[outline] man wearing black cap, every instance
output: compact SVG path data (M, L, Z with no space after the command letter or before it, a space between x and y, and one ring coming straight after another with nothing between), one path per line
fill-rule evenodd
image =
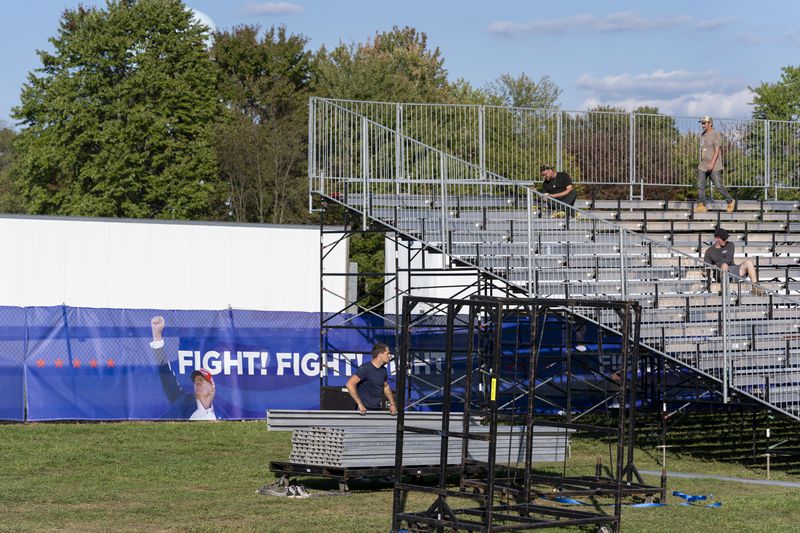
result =
M542 165L540 168L540 176L544 179L542 190L544 196L552 198L571 206L575 203L577 193L574 189L570 176L565 172L558 172L550 165Z
M754 264L751 259L746 259L740 264L734 264L734 258L735 248L732 242L728 242L729 234L725 229L719 227L714 231L715 243L707 249L704 255L704 261L725 271L737 277L743 277L748 276L753 283L757 283L758 279Z
M709 116L703 116L699 121L703 130L700 139L700 160L698 166L698 202L694 212L702 213L707 212L706 183L709 176L727 202L727 212L734 212L736 202L729 193L722 183L723 164L722 159L722 135L713 129L713 119Z

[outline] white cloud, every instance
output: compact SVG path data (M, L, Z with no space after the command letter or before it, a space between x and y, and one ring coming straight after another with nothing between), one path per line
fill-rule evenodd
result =
M586 91L608 98L623 98L630 94L636 94L642 97L661 98L668 98L688 93L715 91L720 92L732 92L742 87L745 83L738 79L721 77L715 71L693 72L682 70L667 71L659 69L650 73L609 75L601 78L597 78L587 74L581 75L577 81L577 87Z
M794 30L784 32L783 36L784 40L785 40L791 44L796 46L800 46L800 34Z
M591 109L601 105L620 108L626 111L631 111L642 106L657 107L660 113L677 116L695 117L705 115L710 115L716 118L750 118L752 114L752 106L748 105L752 101L753 95L747 88L736 93L727 95L710 93L696 94L690 94L670 99L641 99L634 97L617 100L602 100L592 97L585 99L581 105L581 109Z
M669 71L657 70L651 73L612 75L598 78L585 74L579 78L576 85L587 93L582 105L582 109L589 109L601 105L622 108L629 111L641 106L659 107L659 112L682 116L694 116L707 114L723 118L735 118L750 117L752 109L748 103L752 101L753 95L743 80L724 77L712 71L702 72L692 72L681 70Z
M535 20L524 22L498 21L493 22L487 27L487 31L498 35L512 37L519 37L532 33L562 33L572 31L591 31L603 33L634 31L647 31L693 24L693 19L685 15L669 17L645 17L633 12L627 11L611 13L603 16L588 14L579 14L566 18L543 20ZM707 21L699 21L694 23L696 28L703 29L718 27L727 23L729 19L718 19Z
M711 30L719 28L732 23L734 19L727 17L714 19L697 21L694 25L694 29L702 31L707 30Z
M764 39L761 34L753 33L749 33L745 34L741 34L736 37L735 42L740 45L747 46L754 46L759 45L764 43Z
M252 1L243 8L243 13L247 15L263 16L268 15L294 14L302 12L304 10L303 6L285 2L271 2L259 3Z

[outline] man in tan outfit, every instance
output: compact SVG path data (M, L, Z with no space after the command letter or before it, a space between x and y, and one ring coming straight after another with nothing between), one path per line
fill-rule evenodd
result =
M699 202L694 211L702 214L707 211L706 183L709 175L720 192L726 200L728 213L734 211L736 203L722 183L722 172L723 168L722 153L722 135L713 129L713 119L709 116L705 116L699 121L703 129L700 140L700 161L698 167L698 198Z

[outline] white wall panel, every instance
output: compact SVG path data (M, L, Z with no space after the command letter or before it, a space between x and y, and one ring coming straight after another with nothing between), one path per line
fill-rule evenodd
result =
M13 259L21 257L23 243L21 227L23 222L19 220L7 220L0 224L0 240L3 250L3 261L0 261L0 293L0 302L6 301L19 302L23 289L20 282L23 268L22 262Z
M247 308L260 308L264 302L270 301L270 288L267 282L272 274L269 270L270 266L267 260L271 255L277 253L271 243L268 249L258 238L258 229L252 228L242 228L238 231L231 234L232 257L231 266L231 297L236 301L241 302L241 306ZM272 305L282 309L281 302L272 299ZM276 229L273 233L278 235L285 231Z
M62 222L64 229L64 302L79 300L83 301L83 305L89 307L102 307L107 298L108 286L109 257L107 252L101 244L109 242L109 230L108 225L79 221L71 225L66 222ZM69 253L70 250L82 250L80 254Z
M4 244L5 260L0 265L0 305L30 306L67 304L71 306L176 309L216 309L227 308L319 312L319 228L315 226L281 226L72 219L39 217L10 217L0 217L0 238ZM347 264L347 246L339 245L325 261L343 272ZM336 292L343 293L346 280L342 277L325 281ZM338 311L342 305L327 298L325 311Z
M106 302L124 302L126 305L106 305L110 307L141 308L160 307L149 303L158 303L151 297L158 292L154 290L158 280L152 279L151 261L160 262L157 251L149 225L145 224L95 222L107 226L109 230L108 239L103 247L108 258L108 277L107 290L105 294ZM69 302L72 305L80 305Z
M4 283L16 283L20 284L22 301L36 300L39 305L58 305L65 302L65 245L67 226L63 221L38 219L25 222L20 226L22 243L21 254L25 259L21 264L21 273L19 279L13 280L4 277ZM12 255L8 257L9 261L19 260Z

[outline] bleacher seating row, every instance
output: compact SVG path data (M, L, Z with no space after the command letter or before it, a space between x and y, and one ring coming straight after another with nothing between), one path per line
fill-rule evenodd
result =
M739 201L734 213L726 213L723 202L704 213L693 213L693 202L577 200L573 217L553 218L547 206L526 207L525 188L516 193L449 196L444 206L438 196L372 194L367 202L357 195L349 195L352 205L369 205L370 215L421 243L427 250L445 252L451 268L480 269L523 289L531 286L536 296L638 299L643 308L642 344L719 378L723 377L725 360L731 370L730 384L750 394L763 397L763 387L769 382L771 404L796 417L800 414L800 206L794 202ZM702 253L714 242L713 231L721 226L730 232L738 261L750 257L759 271L759 285L733 278L724 296L721 283L702 263Z

